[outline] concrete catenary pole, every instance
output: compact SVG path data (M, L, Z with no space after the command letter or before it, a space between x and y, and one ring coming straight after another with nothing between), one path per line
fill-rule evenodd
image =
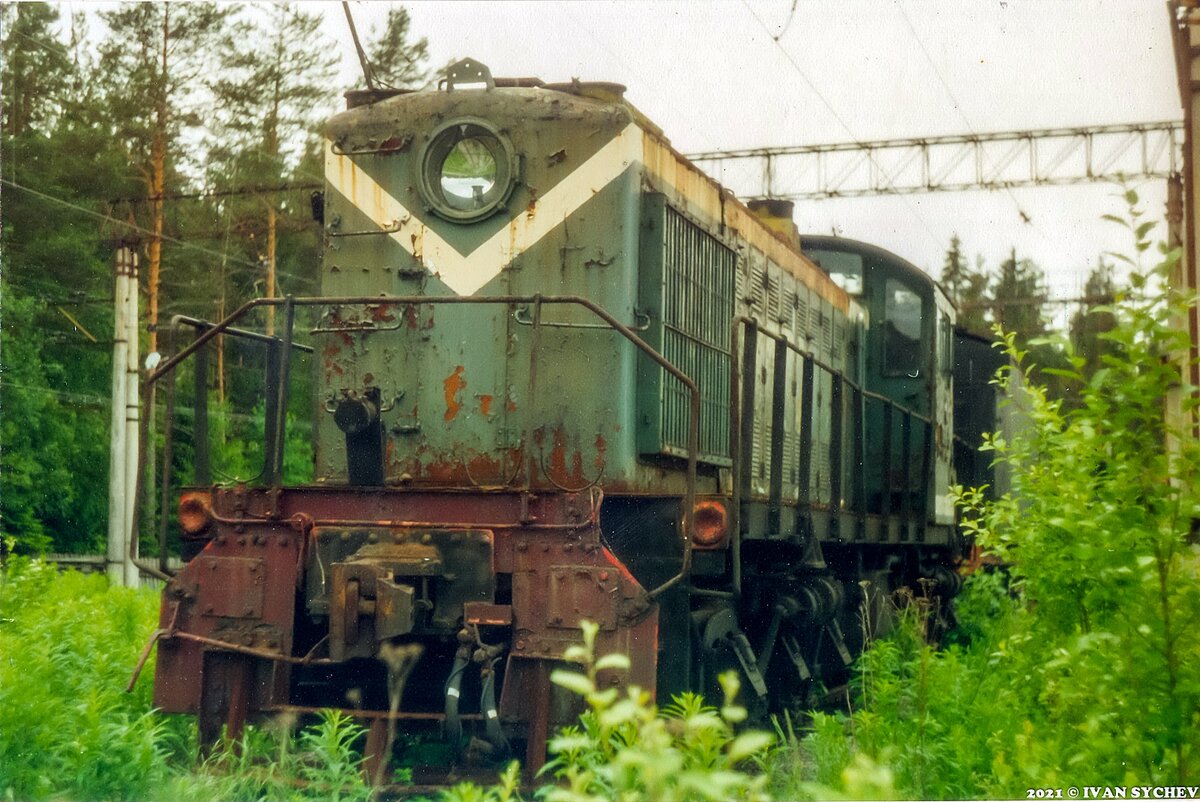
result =
M110 438L109 511L106 564L106 572L111 584L125 585L128 535L126 511L127 506L126 435L126 399L129 327L127 323L133 254L131 249L121 245L115 252L114 331Z
M126 299L128 304L125 319L127 335L125 374L125 516L123 528L126 545L124 568L126 586L137 587L140 581L140 573L133 561L138 558L138 534L133 528L136 519L135 508L137 494L140 450L139 343L139 318L138 265L136 252L128 248L127 259L129 278L129 291Z

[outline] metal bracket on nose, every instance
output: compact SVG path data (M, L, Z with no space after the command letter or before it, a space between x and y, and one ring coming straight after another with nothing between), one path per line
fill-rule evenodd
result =
M410 218L407 214L403 217L394 219L389 223L381 228L355 231L338 231L332 226L327 230L326 235L331 238L342 237L368 236L373 235L387 235L398 233Z
M447 92L454 90L456 86L477 86L481 84L488 90L495 89L495 83L489 68L476 60L469 58L464 58L446 68L446 77L442 82Z

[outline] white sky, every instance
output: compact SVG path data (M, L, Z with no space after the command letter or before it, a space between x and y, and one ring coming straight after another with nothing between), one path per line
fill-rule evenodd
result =
M901 4L877 0L795 0L750 3L578 0L574 2L420 2L408 4L416 34L429 38L432 65L469 55L488 65L495 75L614 81L627 85L627 97L661 127L682 152L1181 119L1165 1L1151 0L906 0ZM1053 297L1075 296L1103 250L1130 250L1121 230L1099 216L1124 211L1113 185L1078 186L799 202L795 217L802 231L840 234L878 243L938 275L951 234L958 232L971 259L978 253L993 267L1014 247L1046 269ZM340 4L326 4L327 31L341 43L346 78L357 77L358 67ZM382 22L388 3L351 3L360 32ZM1162 217L1166 182L1150 181L1138 186L1148 214ZM771 39L786 26L778 45Z
M577 78L626 84L628 99L661 126L681 152L1181 119L1165 0L775 0L771 2L652 0L549 2L424 2L408 3L415 35L428 37L433 67L468 55L488 65L496 76L535 76L551 82ZM938 275L951 234L957 232L970 259L980 254L993 268L1013 247L1045 268L1053 297L1075 296L1102 251L1130 249L1121 230L1099 216L1124 211L1114 185L1077 186L798 202L795 219L802 231L840 234L880 244ZM324 41L297 45L338 47L346 87L360 71L340 2L299 3L326 16ZM382 24L389 2L351 2L360 35ZM1137 186L1150 216L1162 218L1166 182L1150 181Z

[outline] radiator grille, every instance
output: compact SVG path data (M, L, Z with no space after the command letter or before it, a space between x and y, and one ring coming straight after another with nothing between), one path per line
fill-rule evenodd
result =
M661 199L649 201L642 249L641 280L644 304L654 322L647 338L670 361L695 381L701 390L700 456L703 461L729 464L730 326L735 306L737 254L668 205ZM689 413L689 394L682 384L656 367L642 372L647 380L656 372L661 380L647 383L639 395L644 399L641 419L652 421L642 442L642 453L686 454ZM656 385L658 392L645 393Z

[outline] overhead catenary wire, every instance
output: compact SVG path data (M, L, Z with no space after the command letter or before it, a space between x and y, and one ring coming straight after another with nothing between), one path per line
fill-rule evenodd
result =
M250 186L224 189L202 190L196 192L124 197L109 199L109 203L114 205L122 203L140 203L160 201L176 201L252 195L269 194L322 189L324 185L316 182L305 182L301 183L290 183L268 186Z
M952 105L972 136L978 135L942 72L930 54L911 19L904 8L902 0L896 0L896 6L925 59L933 70ZM1021 221L1032 227L1045 240L1047 238L1022 207L1011 187L1004 186L1004 189L1014 204Z
M749 0L741 0L744 6L804 83L825 107L854 143L861 145L861 141L843 117L803 70L795 59L772 33L768 25L751 6ZM940 248L941 244L934 235L928 223L904 194L899 196L935 246ZM889 186L894 187L894 180L874 156L869 149L864 149L866 156L879 172Z
M227 258L231 261L256 270L263 269L261 264L230 255L165 234L156 234L151 230L130 222L120 220L111 216L23 185L6 178L0 178L0 183L41 198L50 202L74 209L82 213L109 223L120 228L149 236L157 236L164 241L173 243L181 247L218 258ZM312 279L296 274L280 271L280 275L284 275L302 282L313 283Z

